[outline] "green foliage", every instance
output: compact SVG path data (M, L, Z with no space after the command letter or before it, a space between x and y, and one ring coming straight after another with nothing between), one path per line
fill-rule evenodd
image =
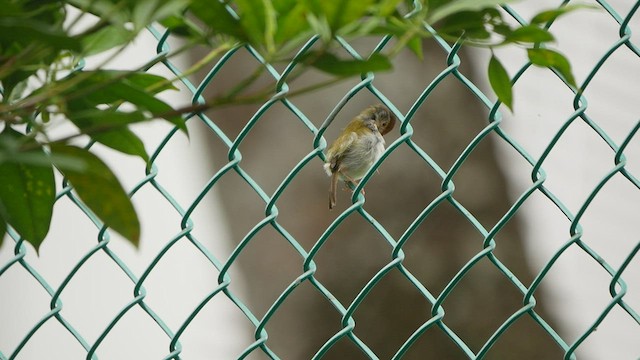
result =
M189 1L50 1L0 1L0 7L4 9L0 19L0 79L2 93L0 120L3 124L0 143L0 234L5 235L7 223L37 250L49 231L56 191L54 167L65 176L81 199L105 224L138 245L140 228L136 213L125 191L109 167L87 149L70 146L68 142L76 136L87 135L94 140L123 153L138 156L146 162L149 157L140 138L128 128L129 124L162 118L186 132L186 127L182 115L157 97L158 92L175 89L170 80L140 70L122 71L100 69L89 71L77 69L82 57L124 47L154 20L182 14ZM76 20L67 13L66 5L74 5L79 9L100 16L91 26L79 32L72 27ZM78 134L66 138L51 139L47 131L54 121L67 121L77 126ZM128 104L127 111L121 110L123 104Z
M535 65L554 69L560 73L568 84L577 87L576 82L573 75L569 61L560 53L549 49L528 49L528 56L531 62Z
M595 6L591 6L583 4L575 4L573 5L568 5L555 9L548 10L540 12L533 17L530 22L531 24L544 25L550 23L554 21L559 17L568 13L575 10L582 9L599 9Z
M390 70L392 66L388 58L379 54L373 54L367 59L362 60L358 59L341 59L330 53L309 52L302 60L303 63L314 67L320 70L334 75L343 76L349 76L361 74L367 72L385 71Z
M555 40L554 36L546 30L541 28L534 25L528 25L516 29L505 36L505 42L537 43L550 42Z
M454 0L452 1L440 2L431 9L429 16L430 23L435 23L450 16L452 16L460 13L469 15L478 13L482 14L488 9L493 9L497 6L502 5L509 2L513 2L513 0Z
M494 56L492 54L488 68L488 74L489 82L499 98L505 105L511 109L513 109L512 84L511 86L510 78L506 70L499 60Z
M391 70L394 56L406 48L422 59L423 40L431 35L426 26L430 25L445 39L482 47L517 46L525 49L532 64L553 69L570 85L576 86L569 63L563 55L546 47L555 40L548 28L549 23L582 6L568 6L535 14L528 25L514 26L505 21L500 7L510 0L436 0L424 1L380 0L231 0L70 0L64 1L0 0L0 89L0 236L4 235L8 224L38 250L49 229L56 188L53 176L55 168L68 180L81 200L109 227L138 245L140 228L136 213L125 191L109 167L87 149L70 145L72 138L83 136L119 152L150 161L140 138L128 127L132 124L159 119L168 122L187 134L183 114L216 106L265 100L275 93L273 88L255 89L254 83L263 69L258 67L234 88L200 104L174 109L156 96L161 92L175 90L173 83L179 80L148 74L144 71L162 58L157 58L139 68L126 71L108 69L108 61L99 69L83 69L81 59L94 54L117 53L150 24L159 23L177 36L184 37L186 45L165 56L173 56L200 43L212 49L208 55L183 74L190 75L236 46L250 45L270 63L289 62L300 47L316 35L319 39L313 49L300 58L292 79L311 68L325 72L338 80L367 73ZM347 39L385 35L394 36L393 45L364 59L344 58L336 38ZM488 68L489 81L499 100L511 109L513 102L511 79L498 59L493 55ZM49 128L58 121L73 124L78 132L63 138L51 138ZM89 26L79 27L79 19L94 19ZM296 93L318 89L320 83Z
M3 224L7 222L38 250L49 229L53 210L53 204L55 197L55 187L53 169L49 166L44 166L23 161L8 158L0 163L0 213L3 219ZM32 139L8 127L0 135L0 144L6 152L10 154L18 144L35 145L35 147L22 155L45 156L43 149Z
M83 51L83 55L88 56L104 52L115 47L126 45L134 38L135 34L134 32L123 27L109 26L98 30L95 32L86 36L81 39L81 44Z
M65 168L63 163L59 168L62 173L69 181L80 198L104 223L124 236L137 246L139 242L140 232L140 226L138 218L131 202L121 184L108 166L95 155L85 149L69 145L53 144L51 150L53 154L61 155L80 160L84 165L82 169ZM58 165L54 159L54 165Z

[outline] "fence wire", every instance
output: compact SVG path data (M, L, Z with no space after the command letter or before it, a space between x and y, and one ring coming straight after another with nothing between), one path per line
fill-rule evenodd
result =
M605 1L598 1L600 8L619 25L619 35L587 74L573 98L573 111L537 158L502 129L501 105L493 101L460 71L459 44L451 44L435 35L433 29L427 27L440 47L448 54L446 68L431 81L406 113L402 113L376 86L376 74L369 73L338 102L323 125L318 128L287 96L289 89L286 78L294 63L280 71L265 63L269 75L275 80L277 93L259 108L235 138L221 130L215 120L202 113L189 114L188 122L203 122L228 148L228 162L218 170L190 204L181 204L157 179L162 170L155 162L176 132L172 130L152 153L150 170L133 188L131 196L142 189L152 189L162 196L181 218L181 231L172 237L141 273L134 272L110 247L108 229L104 229L64 182L57 199L70 199L100 230L97 244L79 260L58 286L52 286L47 274L39 272L25 257L32 250L9 228L9 235L15 242L14 255L0 266L0 279L11 270L18 268L28 273L50 296L50 308L12 348L0 348L0 359L19 359L22 351L48 322L57 322L85 349L87 359L97 359L105 339L132 309L140 308L169 339L169 350L164 359L180 359L183 352L181 337L204 308L216 298L227 298L253 324L255 340L238 358L243 358L260 353L275 359L280 358L268 342L268 324L284 303L303 284L309 284L330 303L341 318L340 329L318 349L313 358L321 358L339 341L348 339L370 359L379 357L354 331L357 318L354 313L372 290L391 270L397 270L420 292L431 308L431 317L415 330L397 350L394 359L402 358L429 329L438 329L470 359L482 359L515 322L528 316L555 341L569 359L576 359L576 351L614 309L623 311L630 320L640 327L640 314L624 299L630 287L625 281L625 271L637 257L640 241L633 246L619 266L614 266L584 241L581 220L594 200L614 176L621 174L635 191L640 191L640 181L629 169L625 151L640 129L639 120L620 142L614 141L587 112L587 92L593 79L612 56L618 52L630 52L640 59L640 49L634 42L629 24L640 6L638 1L625 13L620 13ZM407 146L441 178L441 192L412 222L400 237L395 238L364 207L364 196L355 193L352 204L331 223L308 252L278 220L278 201L289 185L304 168L318 166L318 158L323 159L328 140L322 136L337 113L355 96L367 91L390 108L401 119L400 136L390 144L378 165L401 146ZM570 249L579 249L608 274L610 301L594 322L573 341L568 341L536 312L535 293L554 265ZM492 229L487 228L456 199L454 176L480 143L490 135L496 135L530 165L531 182ZM489 111L488 124L474 138L449 169L444 169L411 139L418 122L413 116L444 79L454 79L474 94ZM418 227L443 203L450 204L469 221L484 240L475 256L469 260L438 294L431 292L403 263L406 254L403 247ZM522 306L500 325L479 350L473 350L462 336L447 325L444 301L471 269L482 260L487 260L510 281L513 287L522 294ZM315 275L318 269L315 258L326 242L345 220L354 215L360 216L382 235L389 245L391 260L372 277L350 303L341 302ZM496 235L533 195L543 195L570 221L570 235L528 286L495 256ZM271 194L243 168L240 145L266 111L275 104L283 104L306 127L313 149L294 166ZM259 232L269 227L276 231L303 260L298 277L283 291L263 316L259 316L229 287L234 280L229 270ZM175 245L186 240L206 257L218 272L218 283L177 326L170 326L145 300L145 282ZM198 225L190 218L206 196L226 174L235 173L259 196L265 207L265 215L238 244L226 261L217 257L193 234ZM92 342L62 314L62 293L96 253L104 253L134 285L133 295ZM545 161L572 124L582 122L610 147L611 162L608 170L574 214L546 185ZM232 58L235 49L220 58L199 85L183 80L194 103L202 102L205 89L216 85L216 75ZM148 29L157 40L157 56L169 53L171 36L155 28ZM355 58L366 58L369 54L359 53L345 40L340 45ZM514 84L532 68L527 62L513 75ZM516 22L525 23L524 19L510 7L503 8ZM164 66L179 77L181 70L169 61L163 61ZM384 37L373 51L383 50L392 37ZM309 50L316 41L314 37L301 49L302 53ZM263 61L257 52L247 46L257 61ZM373 168L363 182L375 173Z

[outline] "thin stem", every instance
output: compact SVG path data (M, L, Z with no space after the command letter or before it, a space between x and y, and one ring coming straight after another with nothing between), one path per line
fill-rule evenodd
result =
M164 81L155 84L146 89L146 90L151 92L168 84L172 84L177 81L179 81L197 72L212 61L214 59L218 57L223 53L231 49L236 45L229 42L225 42L216 48L212 50L204 57L189 68L183 72L171 79L167 79ZM191 45L186 45L181 48L177 51L167 55L167 59L171 57L176 55L184 49L191 49Z
M272 96L271 92L264 91L247 96L232 98L218 96L208 100L204 103L191 104L168 112L152 114L152 118L168 118L185 114L203 112L208 110L221 108L232 105L250 104L268 100ZM106 132L126 125L118 124L102 124L92 127L83 129L81 133L69 135L49 142L50 143L65 143L71 140L85 135L89 136L96 134ZM340 77L308 86L286 94L287 98L298 96L323 88L347 79ZM20 150L29 150L40 146L43 144L25 144Z

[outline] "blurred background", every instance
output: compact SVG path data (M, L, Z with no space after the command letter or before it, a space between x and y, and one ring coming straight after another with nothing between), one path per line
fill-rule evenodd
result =
M222 292L205 301L218 287L218 273L210 258L224 262L265 217L265 201L234 171L226 172L211 188L207 186L214 175L229 164L228 145L197 118L190 119L190 138L178 133L168 137L171 129L164 124L146 124L137 128L149 153L164 145L155 163L158 175L133 196L143 228L140 250L112 234L109 248L120 263L101 250L91 255L61 293L62 315L92 345L98 341L97 355L104 359L160 359L169 356L170 339L142 306L127 307L133 300L134 283L127 274L144 276L145 303L174 333L200 305L205 304L180 336L182 359L234 359L257 339L255 322L261 320L290 284L303 274L304 257L270 224L257 231L230 267L230 292L249 308L255 319L249 318ZM65 198L56 203L52 228L37 257L30 247L25 258L29 268L14 263L0 278L0 352L10 355L30 330L50 311L51 297L27 270L37 273L55 290L96 245L97 230L76 206ZM572 245L558 258L535 292L536 311L570 346L590 328L611 302L611 275L578 246ZM485 135L454 176L454 197L487 231L492 229L523 194L532 187L532 166L495 131ZM437 205L404 245L404 265L433 297L438 297L461 268L483 250L484 237L463 213L446 201ZM457 78L449 74L433 89L411 121L412 139L443 171L449 171L469 143L489 125L489 109ZM367 184L364 208L397 241L419 214L442 193L442 177L405 142L392 151ZM477 262L443 301L444 324L477 353L501 325L523 306L523 293L486 257ZM347 308L367 283L392 260L393 247L358 213L350 214L315 254L315 279ZM526 288L571 237L569 219L546 197L536 190L496 234L493 254ZM352 314L356 323L354 334L381 359L391 358L413 332L432 317L432 303L395 268L378 283ZM529 68L514 86L514 114L502 109L501 129L537 161L574 112L572 92L548 69ZM275 103L259 119L240 145L241 168L271 197L292 169L314 150L314 135L283 103ZM575 215L601 180L613 169L615 152L580 117L569 125L542 165L547 177L544 186ZM266 324L269 348L282 359L309 359L343 327L341 314L307 280L287 297ZM617 270L639 241L640 190L618 173L602 187L580 219L584 242ZM588 102L587 115L619 146L639 120L640 58L622 45L608 57L584 92ZM318 156L305 165L277 200L277 223L307 252L351 203L349 191L340 191L336 210L327 210L328 180ZM555 22L552 29L558 38L557 48L570 59L579 85L619 40L620 25L603 9L576 12ZM434 41L427 41L424 61L408 53L396 57L392 72L376 74L372 85L404 115L428 85L447 68L448 52ZM576 351L579 359L639 359L640 325L622 309L615 306ZM531 317L524 315L503 334L487 354L487 359L560 359L565 353ZM40 327L16 359L85 358L86 350L53 318ZM357 79L290 100L318 129L347 93L360 83ZM425 332L405 355L405 359L467 359L465 353L436 325ZM261 104L233 107L207 112L207 116L233 141L258 110ZM352 117L379 99L367 88L361 89L340 109L324 136L329 144ZM487 94L491 94L485 78L489 52L473 48L460 53L459 71ZM231 87L257 62L247 51L240 50L227 62L207 92ZM94 146L95 151L107 159L130 190L145 177L143 162ZM143 62L155 53L156 38L145 33L114 66L125 68ZM633 309L640 309L640 261L635 257L623 275L629 289L623 300ZM326 352L325 359L365 359L366 355L345 337ZM499 55L512 77L526 62L521 50L500 49ZM625 152L629 173L640 175L640 135L634 136ZM551 1L523 1L512 6L523 18L559 3ZM168 193L183 210L198 204L189 215L193 225L190 238L183 237L183 217L164 196ZM15 242L7 238L0 250L0 267L12 261ZM629 0L608 1L623 18L637 9ZM185 87L164 97L176 106L192 100ZM369 54L380 39L367 39L350 44L361 54ZM310 72L291 85L292 90L317 81L325 75ZM202 57L195 53L176 62L179 69ZM269 358L258 348L247 357L251 359ZM386 139L389 145L402 135L397 128ZM628 25L640 32L640 20L636 14ZM159 65L151 71L166 72ZM197 84L206 74L193 78ZM274 82L265 75L262 83Z

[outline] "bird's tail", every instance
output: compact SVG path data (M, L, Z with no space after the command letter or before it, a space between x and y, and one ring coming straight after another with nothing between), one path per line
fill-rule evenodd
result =
M336 206L337 190L339 177L337 172L333 172L331 176L331 179L329 193L329 209L331 209Z

